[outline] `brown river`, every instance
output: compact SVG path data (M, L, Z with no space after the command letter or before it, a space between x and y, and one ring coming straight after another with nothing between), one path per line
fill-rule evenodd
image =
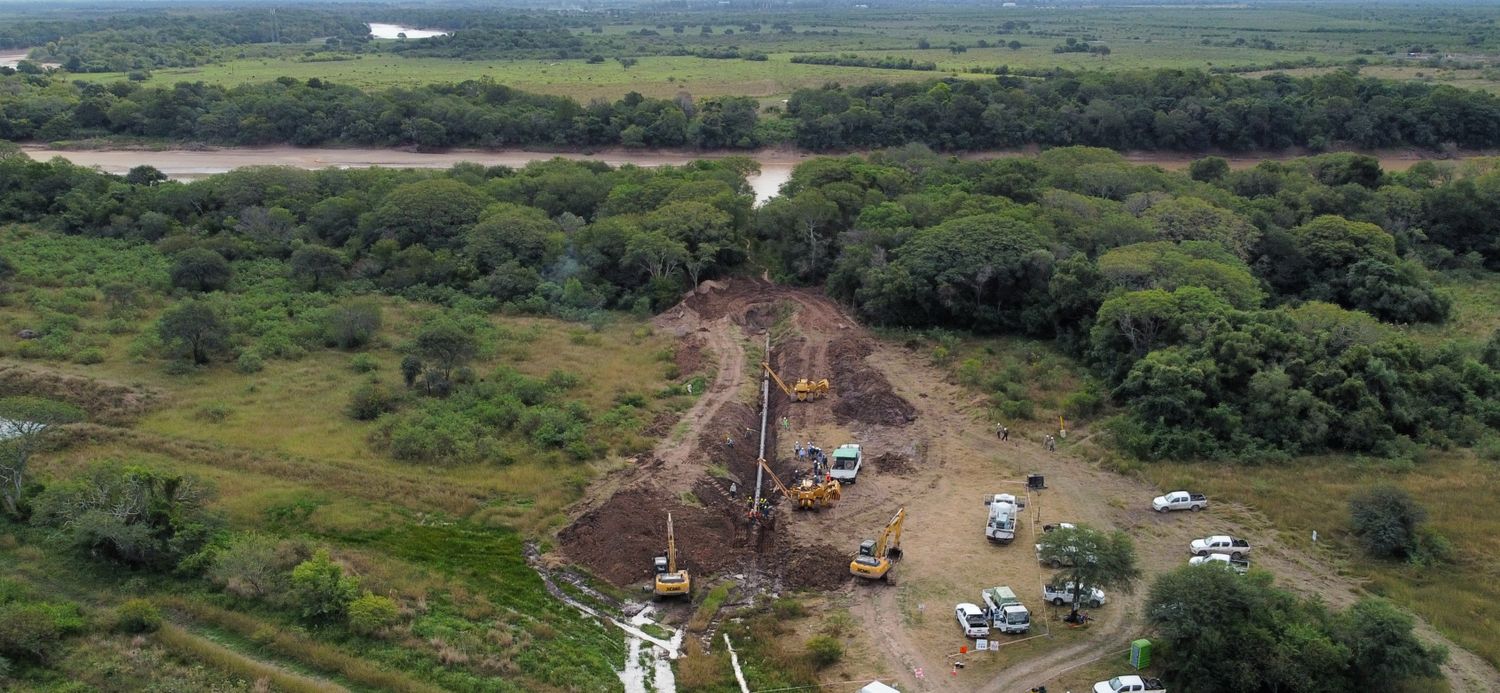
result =
M96 168L119 175L140 164L151 165L174 179L193 179L245 166L274 165L311 169L379 166L399 168L446 168L460 162L521 167L528 163L557 157L585 161L598 161L617 166L627 164L648 167L683 164L701 159L747 156L758 163L761 171L748 178L759 203L774 197L798 164L818 155L784 148L742 152L648 152L614 149L594 154L546 152L521 149L509 150L453 150L431 153L394 149L364 148L301 148L289 146L249 147L193 150L183 149L152 150L136 149L54 150L37 144L22 147L33 159L44 160L59 156L77 164ZM1170 170L1182 169L1201 155L1157 152L1125 152L1124 157L1133 163L1158 165ZM1414 150L1391 150L1366 152L1379 158L1385 170L1403 170L1414 164L1434 157L1433 153ZM1262 161L1288 159L1307 153L1290 151L1274 153L1227 155L1232 168L1248 168ZM1035 149L972 153L965 157L986 158L1035 155Z

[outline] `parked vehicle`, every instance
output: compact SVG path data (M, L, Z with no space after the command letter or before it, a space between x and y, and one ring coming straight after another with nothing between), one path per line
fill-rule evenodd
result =
M959 603L955 609L956 619L967 637L974 638L988 638L990 628L989 620L981 608L971 603Z
M1189 548L1190 552L1197 556L1206 556L1210 554L1225 554L1237 559L1242 557L1251 551L1251 547L1247 540L1223 535L1216 535L1192 541Z
M1247 573L1250 566L1248 559L1237 559L1225 554L1210 554L1205 556L1195 556L1189 559L1189 564L1194 566L1209 565L1227 567L1241 574Z
M1043 586L1043 598L1055 606L1072 605L1074 598L1074 583L1070 581L1054 585L1049 584ZM1086 588L1079 596L1083 604L1091 608L1098 608L1107 602L1105 594L1100 588Z
M1164 495L1156 497L1153 501L1152 508L1158 512L1164 512L1182 510L1198 511L1208 507L1208 501L1203 494L1190 493L1185 491L1175 491Z
M1019 521L1019 507L1016 497L1010 494L995 494L985 502L988 506L988 518L985 530L985 535L990 541L1005 544L1010 543L1014 540Z
M990 625L1003 633L1012 634L1027 633L1031 625L1029 611L1010 588L1006 586L1000 586L983 590L981 595L990 619Z
M862 462L862 452L860 444L842 444L834 450L828 475L834 480L844 484L855 484Z
M1093 693L1165 693L1166 689L1159 679L1145 678L1135 675L1127 675L1125 676L1118 676L1106 681L1097 682L1093 688Z

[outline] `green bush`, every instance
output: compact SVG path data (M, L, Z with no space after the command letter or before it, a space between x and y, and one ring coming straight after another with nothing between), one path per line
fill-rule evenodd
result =
M825 635L818 635L809 639L807 643L808 654L813 664L819 668L823 668L838 662L844 654L844 650L841 644L836 638Z
M348 609L349 626L355 631L364 634L373 634L395 623L399 617L397 605L393 599L366 591L363 595L349 604Z
M363 421L373 420L386 413L395 411L398 400L397 395L384 385L379 383L368 382L361 385L353 392L347 411L352 418Z
M1378 486L1370 489L1352 498L1349 505L1351 528L1369 555L1379 558L1411 559L1417 557L1421 542L1420 528L1426 517L1426 511L1404 490L1391 486Z
M325 620L346 615L349 605L359 596L359 581L356 577L344 575L342 567L332 561L327 550L319 550L309 559L296 566L292 571L291 578L294 599L302 609L303 617L312 620Z
M114 627L119 632L135 634L153 632L157 630L162 624L162 616L155 605L145 599L132 599L126 601L116 609Z
M246 350L239 355L236 361L235 367L237 372L244 374L251 374L259 372L264 369L264 360L256 351L250 350Z
M349 362L349 366L355 373L368 373L376 371L379 366L378 362L372 355L362 353L354 356Z

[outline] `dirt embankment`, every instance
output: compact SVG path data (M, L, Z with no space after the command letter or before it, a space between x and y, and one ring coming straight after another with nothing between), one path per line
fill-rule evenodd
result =
M154 389L19 365L0 365L0 396L36 396L70 403L85 411L92 422L115 425L126 424L142 416L161 402L162 394Z
M895 393L883 376L863 362L871 339L820 293L745 280L722 283L708 282L657 318L657 328L680 337L676 362L683 380L715 363L714 374L707 390L653 451L609 485L610 496L584 502L585 510L557 535L563 554L616 585L639 584L651 578L651 558L666 551L666 513L673 516L680 562L699 576L732 575L749 587L769 590L834 587L846 581L850 548L811 540L796 540L786 528L800 518L766 481L762 492L774 507L773 522L750 523L748 498L754 494L760 431L760 370L746 353L747 344L759 348L774 326L781 337L770 353L773 366L788 379L829 377L835 384L831 396L811 403L794 403L772 385L766 445L768 464L789 485L803 469L790 453L792 442L783 439L782 419L802 430L837 419L896 426L906 425L916 411Z

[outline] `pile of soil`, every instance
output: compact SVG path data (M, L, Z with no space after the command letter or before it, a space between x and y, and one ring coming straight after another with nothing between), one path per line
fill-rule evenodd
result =
M703 352L703 340L695 336L678 341L674 353L674 362L681 377L685 378L704 371L708 359Z
M877 473L904 476L916 472L916 467L907 456L886 452L872 458L874 469Z
M69 375L48 370L17 365L0 365L0 396L35 396L70 403L84 410L92 422L116 425L127 424L148 412L162 401L161 394L156 390L139 386L134 386L82 376Z
M864 360L873 350L867 339L843 338L834 341L829 347L829 358L838 377L837 386L838 397L831 408L835 416L842 424L852 421L875 425L904 426L915 420L917 412L915 407L895 393L883 374L868 365Z

